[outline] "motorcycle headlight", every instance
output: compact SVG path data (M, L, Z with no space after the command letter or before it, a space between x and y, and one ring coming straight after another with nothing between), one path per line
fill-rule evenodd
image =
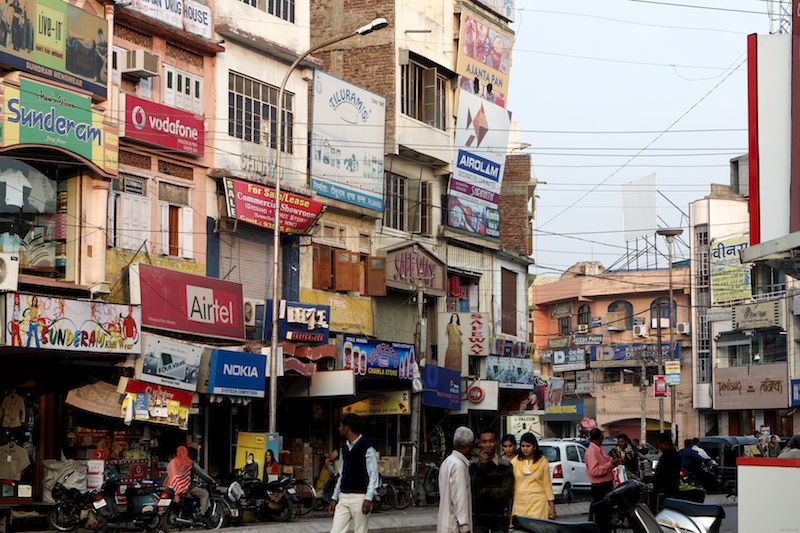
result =
M230 500L234 502L238 502L243 495L243 490L241 486L238 482L233 482L228 488L227 495Z

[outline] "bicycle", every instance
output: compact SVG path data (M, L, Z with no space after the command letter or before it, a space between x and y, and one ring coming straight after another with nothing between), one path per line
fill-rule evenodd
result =
M317 498L317 493L314 486L308 480L295 480L294 488L295 488L298 501L296 508L296 516L299 517L304 516L311 512L314 509Z
M389 480L389 484L393 485L394 493L394 498L391 504L394 509L400 510L404 510L411 506L414 499L414 495L411 482L405 478L401 477L396 479Z

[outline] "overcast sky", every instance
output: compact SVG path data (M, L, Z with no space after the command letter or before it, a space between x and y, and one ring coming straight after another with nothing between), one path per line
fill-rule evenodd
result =
M674 0L670 2L758 12L746 13L656 5L635 0L516 0L517 9L509 108L520 123L522 141L531 144L535 178L548 184L539 186L534 237L535 258L541 275L554 274L581 260L598 259L608 266L624 252L621 184L655 173L659 189L686 212L688 203L707 194L711 183L729 183L729 158L746 152L746 34L769 32L766 0ZM626 168L618 168L696 104L671 130L709 130L730 129L739 131L680 132L664 134ZM658 213L670 226L681 223L680 212L658 197ZM544 131L619 131L640 133L611 134L549 133ZM572 207L568 207L597 185L597 189ZM591 244L571 237L598 241ZM741 65L737 72L725 70Z

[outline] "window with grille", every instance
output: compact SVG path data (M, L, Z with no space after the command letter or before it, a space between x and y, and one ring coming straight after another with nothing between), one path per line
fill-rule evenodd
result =
M448 83L447 78L438 72L435 67L426 68L414 62L410 62L402 66L401 73L401 113L423 122L440 130L446 130L446 99Z
M633 330L633 307L630 302L623 300L619 300L611 303L608 307L608 313L617 313L624 314L624 320L615 322L615 323L609 325L615 326L624 325L624 330Z
M571 318L567 316L567 317L558 318L559 335L564 336L571 334Z
M267 0L267 12L286 21L294 23L295 19L295 0Z
M260 144L268 141L270 148L277 149L278 144L277 129L277 116L278 88L231 71L229 75L228 112L228 135L242 140ZM284 92L283 107L283 121L281 150L286 153L293 154L293 94ZM262 138L262 133L268 136L268 140Z
M589 325L591 321L591 310L589 305L584 304L579 307L578 312L578 325Z

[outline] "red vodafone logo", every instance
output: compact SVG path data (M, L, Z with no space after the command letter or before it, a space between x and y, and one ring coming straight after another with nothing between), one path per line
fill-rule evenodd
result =
M467 394L468 399L473 403L481 403L485 396L485 392L483 388L476 385L473 385L468 389Z
M144 110L141 106L137 106L132 109L131 115L131 122L137 129L141 130L145 127L146 121L146 114Z

